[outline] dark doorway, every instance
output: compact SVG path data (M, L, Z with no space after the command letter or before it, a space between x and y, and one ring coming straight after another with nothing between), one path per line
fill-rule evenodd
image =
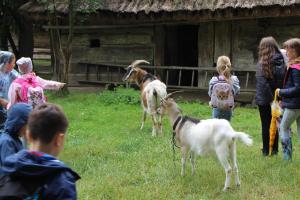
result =
M168 26L166 30L165 61L165 66L175 66L198 67L198 26L192 25L181 25L177 26ZM197 77L198 73L195 72L194 81L195 82L191 83L192 79L192 70L182 70L182 77L180 81L182 86L197 86L197 82L198 78ZM173 85L178 85L179 71L177 70L170 70L169 76L169 80L168 84Z

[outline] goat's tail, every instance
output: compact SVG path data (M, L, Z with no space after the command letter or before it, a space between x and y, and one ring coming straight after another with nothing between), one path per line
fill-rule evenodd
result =
M251 139L249 135L243 132L235 132L238 139L239 139L245 144L248 146L251 146L253 142L253 140Z

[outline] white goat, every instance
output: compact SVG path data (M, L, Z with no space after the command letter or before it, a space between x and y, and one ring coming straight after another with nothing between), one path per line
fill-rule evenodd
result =
M166 97L167 93L166 89L166 85L164 83L157 79L157 77L135 66L144 63L149 64L149 62L142 60L136 60L130 65L125 69L127 70L124 76L123 81L134 82L140 87L141 93L141 102L143 109L143 115L142 120L141 129L143 129L146 118L147 113L151 115L153 124L152 129L152 136L156 136L158 131L162 135L162 126L161 117L157 110L160 103L160 99Z
M161 102L161 106L160 111L162 115L166 113L169 117L170 123L173 128L177 142L180 144L182 156L182 164L181 175L184 176L185 172L185 168L186 158L189 152L191 157L192 175L194 174L195 166L195 155L206 155L214 152L217 156L220 162L225 169L226 177L224 188L223 190L226 191L230 185L231 173L232 169L228 157L232 160L235 177L235 183L238 188L240 186L240 182L238 174L238 169L236 155L236 140L239 139L248 146L252 145L252 139L246 134L242 132L238 132L234 131L229 122L223 119L214 119L200 120L184 116L181 115L181 111L175 101L170 97L172 93L170 93Z

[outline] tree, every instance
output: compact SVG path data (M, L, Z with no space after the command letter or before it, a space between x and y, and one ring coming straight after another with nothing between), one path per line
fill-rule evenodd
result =
M28 18L20 14L18 10L22 5L29 1L27 0L2 0L0 4L0 43L0 50L8 50L8 43L9 43L13 51L17 57L25 56L28 57L32 57L33 53L33 28L32 21ZM18 36L18 48L12 36L11 30L14 29Z
M59 21L59 14L56 7L57 1L55 0L50 1L52 2L48 2L48 12L50 28L49 32L50 32L51 56L53 68L53 74L55 79L61 82L68 83L69 79L69 71L71 67L72 53L72 47L74 31L75 20L76 16L76 12L83 12L90 13L95 11L94 7L88 6L84 9L80 9L80 5L91 5L92 5L100 1L92 0L68 0L68 36L64 47L61 35L61 30L58 28L60 24ZM67 83L66 86L59 93L63 95L68 93Z
M74 19L75 17L74 4L76 0L68 0L69 13L68 18L69 27L68 32L68 37L65 48L63 47L61 37L60 30L57 28L59 24L58 19L58 14L56 6L56 1L52 0L51 4L48 5L49 19L49 25L54 27L50 29L50 35L51 53L51 57L53 68L53 75L55 79L61 82L67 83L63 89L59 91L59 95L60 94L64 95L69 93L67 85L69 80L68 75L71 66L72 52L72 47L74 27Z

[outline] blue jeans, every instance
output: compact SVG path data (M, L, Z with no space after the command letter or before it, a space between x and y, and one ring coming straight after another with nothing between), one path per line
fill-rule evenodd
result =
M232 111L231 109L229 110L221 110L217 108L213 108L212 112L212 116L213 118L224 119L228 120L230 123L232 115Z
M291 157L292 149L291 132L290 128L293 122L296 121L297 125L298 138L300 135L300 109L291 109L285 108L284 111L283 116L281 121L279 130L281 139L282 141L283 152L290 155Z
M291 137L291 133L290 128L293 122L296 121L297 125L297 132L299 137L300 135L300 109L291 109L285 108L284 111L283 116L281 121L279 131L280 129L280 134L282 141L286 141L287 139Z

